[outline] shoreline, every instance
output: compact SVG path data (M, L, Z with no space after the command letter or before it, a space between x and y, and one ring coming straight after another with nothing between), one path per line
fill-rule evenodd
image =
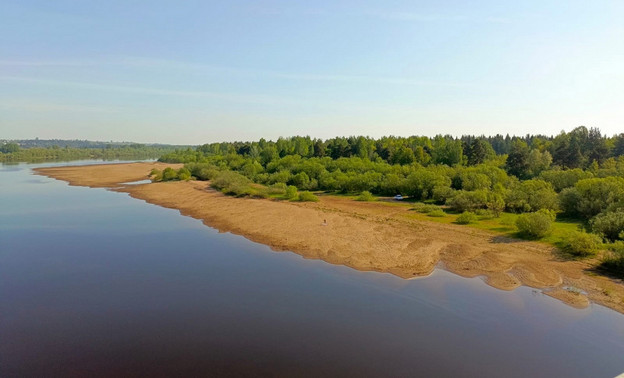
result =
M585 261L566 261L559 258L552 247L539 243L520 240L499 240L494 233L470 227L417 220L408 217L409 206L390 206L374 202L360 202L334 196L320 196L320 202L293 202L264 199L238 198L227 196L209 187L208 181L183 181L128 185L122 184L146 179L152 168L162 169L168 166L179 168L183 164L172 164L143 162L99 165L40 168L33 169L35 173L67 182L71 185L105 188L124 193L152 204L179 210L182 215L198 219L221 232L230 232L270 247L275 251L291 251L309 259L320 259L333 264L347 266L357 270L390 273L402 278L426 276L438 267L464 277L482 276L488 285L503 290L512 290L521 285L543 290L543 293L578 308L586 308L592 301L624 314L624 285L606 277L588 274L591 265Z

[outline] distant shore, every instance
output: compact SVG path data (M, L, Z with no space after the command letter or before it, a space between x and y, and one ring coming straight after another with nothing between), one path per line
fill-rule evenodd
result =
M168 166L178 168L182 165L158 163L126 163L69 167L41 168L33 170L38 174L69 182L71 185L108 188L154 204L179 210L182 214L198 219L222 232L230 232L269 246L276 251L292 251L306 258L318 259L364 271L387 272L403 278L429 275L436 266L465 277L482 276L487 284L503 290L511 290L521 285L542 289L544 293L577 308L587 307L591 300L624 314L624 285L608 278L587 273L591 266L587 261L563 261L550 246L539 243L503 238L489 232L468 227L422 221L408 217L410 207L371 202L360 202L333 196L321 196L318 203L303 203L271 200L228 197L210 188L207 182L195 181L124 185L129 182L144 180L153 168L162 169Z

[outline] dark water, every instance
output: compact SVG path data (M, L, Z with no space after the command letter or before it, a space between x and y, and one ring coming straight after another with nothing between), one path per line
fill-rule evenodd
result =
M595 304L584 310L577 310L525 287L509 293L490 288L478 279L464 279L440 270L427 278L405 281L387 274L365 273L302 258L292 253L274 253L267 247L230 234L221 234L193 219L180 216L177 211L146 204L120 193L77 187L31 174L28 164L0 168L0 376L400 376L436 376L611 377L624 372L624 316Z

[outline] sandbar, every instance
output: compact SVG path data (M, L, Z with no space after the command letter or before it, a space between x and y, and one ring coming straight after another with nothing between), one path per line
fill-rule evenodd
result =
M181 165L158 163L123 163L112 164L33 169L36 173L68 182L72 185L105 188L124 193L152 204L179 210L181 214L198 219L221 232L229 232L269 246L276 251L291 251L309 259L320 259L329 263L344 265L358 270L390 273L403 278L426 276L438 267L465 277L482 277L488 285L504 290L512 290L522 285L542 289L544 293L575 307L587 307L591 301L624 313L624 285L621 281L592 273L595 260L566 260L551 246L541 243L505 238L490 232L465 226L422 221L409 217L410 206L393 206L377 202L360 202L336 196L322 195L319 202L294 202L265 199L237 198L225 195L213 189L204 181L161 182L137 185L122 184L146 179L153 168L162 169L168 166L178 169Z

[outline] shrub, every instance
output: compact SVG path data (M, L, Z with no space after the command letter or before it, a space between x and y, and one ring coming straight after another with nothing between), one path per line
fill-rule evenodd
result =
M285 193L284 195L285 199L292 200L296 199L298 195L298 192L296 187L291 185L286 187Z
M187 181L191 179L191 174L190 170L184 167L182 168L180 168L177 173L177 179Z
M316 196L312 193L308 191L304 191L300 193L299 192L298 201L307 202L318 202L319 200L317 196Z
M162 173L162 181L167 181L176 180L177 178L177 173L173 168L169 167L168 167L164 169Z
M434 210L428 213L428 216L433 217L444 217L446 214L443 210L439 209L438 210Z
M444 203L450 198L454 195L455 190L454 190L448 186L437 185L439 186L435 186L432 190L432 196L433 200L437 203Z
M569 187L562 190L558 195L559 205L564 214L570 216L575 216L579 215L578 206L581 199L581 196L577 189L573 187Z
M277 183L268 187L268 194L277 195L284 195L286 192L286 188L287 188L286 184L282 183Z
M360 193L360 195L355 199L358 201L374 201L375 199L375 197L368 191L364 191Z
M619 241L608 246L610 252L606 253L602 260L601 267L610 271L624 278L624 242Z
M613 241L620 239L624 239L624 211L620 210L621 211L609 212L605 212L601 213L592 219L590 223L593 231L608 240Z
M472 191L464 191L462 190L457 192L455 196L447 201L447 204L454 210L460 212L469 211L473 211L479 208L483 208L487 207L487 192L482 190Z
M508 194L506 200L507 207L512 211L517 212L534 212L541 209L556 210L558 207L558 198L550 183L542 180L533 179L522 182L514 187Z
M563 249L567 252L579 256L586 256L595 254L599 248L601 243L600 238L596 235L578 231L572 233L565 238Z
M519 215L516 221L516 225L521 234L531 238L542 238L548 233L555 218L554 212L547 210L540 210L536 212Z
M218 168L211 164L207 163L193 163L189 164L185 164L185 168L189 169L192 176L199 180L205 181L206 180L210 180L217 176L219 172Z
M624 178L620 177L608 177L606 178L596 178L584 179L577 182L575 187L580 197L576 209L584 216L588 219L602 212L611 206L620 202L624 201Z
M154 169L151 170L150 175L149 175L152 181L161 181L162 179L162 172L159 170L154 168Z
M416 211L420 213L429 213L433 211L440 210L441 210L439 206L428 204L420 203L416 203L413 208Z
M267 189L259 185L255 185L257 186L250 186L249 190L246 191L246 195L249 195L250 197L257 198L268 198L269 194Z
M229 171L221 171L211 182L211 187L220 190L225 194L239 197L244 196L252 196L258 192L258 190L251 187L251 181L247 178L235 172Z
M500 217L501 214L505 208L506 205L502 194L494 192L490 192L492 193L488 193L486 206L489 211L496 217Z
M553 170L545 171L540 174L539 178L550 183L553 187L556 192L560 192L565 189L572 187L580 180L590 178L593 176L591 172L584 171L578 168L573 169L565 170Z
M463 212L462 214L458 216L455 222L459 224L468 224L477 222L478 218L476 214L471 212Z

